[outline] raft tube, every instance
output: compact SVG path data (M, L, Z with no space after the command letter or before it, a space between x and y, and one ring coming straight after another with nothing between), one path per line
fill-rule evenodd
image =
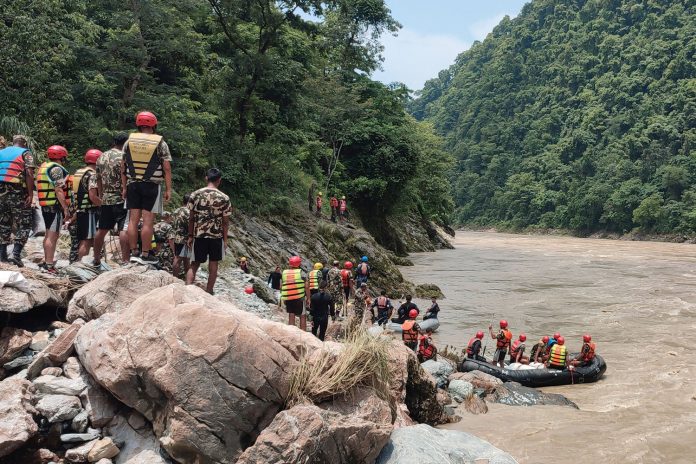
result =
M440 324L438 318L432 318L422 321L417 321L417 323L423 332L430 329L434 332L439 328ZM390 330L394 332L401 333L402 331L401 324L390 321L386 325L387 330Z
M591 364L581 367L577 367L573 370L566 369L562 370L550 369L513 370L503 369L490 363L467 358L459 364L458 368L460 372L480 371L498 378L506 382L517 382L524 386L533 388L596 382L600 379L606 370L606 364L602 356L596 355ZM574 353L571 357L577 356Z

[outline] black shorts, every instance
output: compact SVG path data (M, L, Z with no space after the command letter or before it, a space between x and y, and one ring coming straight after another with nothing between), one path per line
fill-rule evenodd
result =
M63 217L62 208L58 205L54 205L56 206L44 207L41 208L42 215L44 222L46 231L59 232L63 222Z
M123 231L127 213L123 203L112 205L104 205L100 207L98 229L107 230L113 230L116 225L117 231L119 232Z
M77 212L77 239L81 241L84 240L89 240L93 239L96 233L96 228L99 216L97 207L86 210Z
M313 295L319 292L319 290L317 289L310 289L310 295Z
M349 298L350 294L350 287L343 287L344 294L347 299Z
M505 358L507 354L507 349L496 349L496 350L493 357L493 362L504 362Z
M221 261L224 256L224 244L222 238L196 238L193 242L193 261L199 263L205 262L209 260L212 261Z
M186 247L186 244L182 244L184 243L180 244L175 244L175 256L177 257L181 257L185 247Z
M160 185L152 182L133 182L127 186L127 198L126 203L129 210L132 209L143 210L161 214Z
M285 305L287 313L289 314L302 315L304 307L304 302L302 298L298 299L285 301Z

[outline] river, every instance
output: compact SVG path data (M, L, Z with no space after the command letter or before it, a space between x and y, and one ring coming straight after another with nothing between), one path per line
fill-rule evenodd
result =
M454 241L455 249L411 255L415 266L402 269L405 277L416 283L434 283L440 286L447 298L441 301L441 327L434 340L439 348L450 345L462 348L474 333L503 318L508 320L515 339L522 331L528 335L528 348L541 337L560 330L572 352L580 349L582 333L590 333L608 366L605 376L595 384L548 388L544 391L563 394L577 404L580 410L554 406L518 407L490 404L488 414L465 416L460 423L443 426L477 435L513 455L521 463L696 463L696 362L693 336L696 331L696 245L602 240L549 236L530 236L490 233L458 232ZM489 354L493 346L491 339L485 335Z

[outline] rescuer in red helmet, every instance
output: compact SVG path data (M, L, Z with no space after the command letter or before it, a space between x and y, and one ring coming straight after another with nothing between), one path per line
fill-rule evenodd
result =
M98 192L98 184L95 170L97 161L102 154L101 150L95 149L90 149L85 153L84 160L85 166L79 169L73 174L72 189L72 196L75 202L77 231L77 238L79 241L78 260L89 254L96 232L98 217L98 209L101 204Z
M402 325L402 339L405 345L411 349L415 352L417 348L418 342L418 336L420 332L420 328L416 321L416 319L419 313L416 309L411 309L408 313L408 319Z
M508 324L504 319L499 321L500 331L495 335L492 330L492 325L489 325L489 330L490 336L496 340L496 350L492 362L502 368L504 367L504 360L512 339L512 334L508 329Z
M586 333L583 337L583 344L580 353L572 360L568 363L574 366L585 366L591 364L595 356L596 345L592 341L592 336Z
M546 361L545 357L547 353L547 347L549 340L549 336L544 336L532 347L530 355L530 362L542 363Z
M130 135L123 148L124 153L121 173L122 181L122 195L129 211L128 235L131 252L130 261L142 264L157 265L158 261L151 251L155 214L163 214L163 203L169 201L171 197L171 164L172 159L168 146L161 136L155 133L158 122L156 116L147 110L136 114L136 124L138 131ZM141 232L142 254L138 248L138 227L141 217L143 221Z
M343 266L343 269L340 270L340 274L342 293L342 300L341 312L340 314L344 317L348 316L347 309L348 303L351 293L353 289L353 284L352 273L353 263L349 261L346 261Z
M526 334L520 334L518 340L512 343L510 347L510 363L516 363L529 364L529 358L523 355L527 346L525 345L526 339Z
M285 269L282 273L281 292L281 302L285 302L285 306L289 317L288 324L294 326L295 324L296 316L300 316L300 326L301 330L306 331L306 316L304 312L305 301L309 307L309 292L307 275L300 268L302 261L299 256L293 256L288 259L289 269Z
M484 357L479 354L481 350L482 344L482 340L484 337L484 331L478 331L475 336L470 339L466 350L467 358L471 359L475 359L481 361L486 361Z

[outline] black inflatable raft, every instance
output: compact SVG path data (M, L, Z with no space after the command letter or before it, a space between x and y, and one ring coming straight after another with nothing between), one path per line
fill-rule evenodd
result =
M540 387L587 383L595 382L600 379L606 370L606 364L603 358L596 354L592 363L587 366L581 367L577 367L573 370L565 369L563 370L547 369L514 370L502 369L497 366L490 363L472 359L466 359L458 366L459 372L468 372L477 370L498 378L506 382L511 381L517 382L524 386L535 388ZM571 359L576 354L571 354Z

